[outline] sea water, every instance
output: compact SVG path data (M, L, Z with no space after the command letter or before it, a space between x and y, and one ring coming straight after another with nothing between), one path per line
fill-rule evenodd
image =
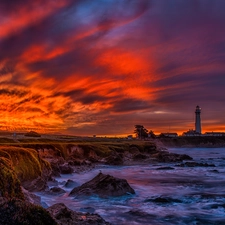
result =
M142 224L155 225L172 225L176 224L205 225L220 225L225 224L225 148L169 148L170 152L189 155L193 158L195 162L202 163L214 164L216 166L192 167L180 166L181 163L158 163L146 165L124 166L113 166L101 165L86 173L66 175L57 178L58 185L67 192L61 196L54 196L42 193L38 193L42 200L48 207L56 203L62 202L70 208L77 211L84 212L97 213L102 216L105 220L116 225L138 225ZM109 174L116 177L126 179L132 188L133 188L137 194L120 197L99 198L95 196L82 198L76 198L68 196L72 188L65 188L64 185L68 179L75 181L75 186L78 186L88 181L97 175L100 170L105 174Z

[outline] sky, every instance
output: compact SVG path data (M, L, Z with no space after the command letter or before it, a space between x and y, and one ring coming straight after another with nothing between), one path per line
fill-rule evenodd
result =
M198 104L201 108L202 131L225 131L225 0L83 0L0 0L0 130L15 131L28 131L32 130L44 133L58 133L85 136L95 135L104 136L116 136L133 134L135 124L140 124L156 133L167 132L176 132L181 133L190 129L194 129L195 119L195 108Z

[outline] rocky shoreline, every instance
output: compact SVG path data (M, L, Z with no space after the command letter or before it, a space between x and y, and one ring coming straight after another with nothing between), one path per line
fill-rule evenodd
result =
M0 204L0 224L29 224L26 220L32 219L31 213L40 216L31 224L49 224L42 218L52 218L47 220L55 222L50 224L77 224L110 224L98 215L89 213L74 212L62 204L57 204L45 209L41 207L41 199L31 192L42 191L53 195L61 195L65 191L56 186L53 188L49 188L48 184L56 182L54 178L62 174L81 173L91 170L97 165L101 164L112 165L127 165L148 164L156 162L172 162L183 163L183 161L192 161L191 157L185 154L179 154L171 153L157 144L152 142L141 143L137 143L111 144L112 143L100 144L65 144L63 147L58 144L27 144L22 146L12 147L0 147L0 153L1 165L0 176L5 178L0 178L0 195L1 199ZM126 180L119 179L100 172L97 176L90 181L80 186L73 189L69 195L78 197L83 196L98 195L99 197L118 196L129 194L133 194L136 192L129 185ZM8 223L4 219L9 213L15 216L8 218ZM73 185L73 181L68 181L66 185ZM16 213L21 210L24 211L22 215ZM2 179L8 180L10 184L6 183Z

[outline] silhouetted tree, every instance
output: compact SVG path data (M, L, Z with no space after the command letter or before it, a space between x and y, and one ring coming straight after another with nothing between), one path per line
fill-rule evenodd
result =
M145 138L148 137L148 130L146 128L145 129L143 125L135 125L135 129L134 132L139 139Z

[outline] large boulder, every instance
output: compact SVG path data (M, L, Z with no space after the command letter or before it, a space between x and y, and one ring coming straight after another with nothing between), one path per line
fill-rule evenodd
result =
M72 196L84 196L97 195L100 197L108 197L112 196L113 197L120 196L128 194L135 194L135 191L133 190L125 179L121 179L108 175L106 175L100 172L98 175L91 180L78 187L76 187L71 191L69 195Z
M62 203L57 203L48 208L47 210L56 221L59 225L109 225L111 224L107 222L97 214L84 213L78 212L73 211L68 208Z

